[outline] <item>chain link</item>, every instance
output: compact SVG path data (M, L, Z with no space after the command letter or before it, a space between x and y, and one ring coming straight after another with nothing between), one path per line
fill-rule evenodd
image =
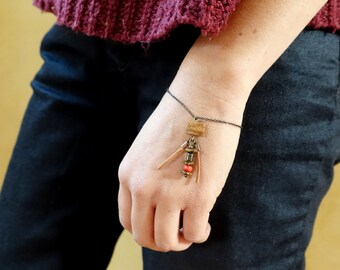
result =
M181 105L195 120L207 121L212 122L224 124L226 124L240 128L242 128L242 126L231 122L229 122L222 120L211 118L199 116L197 116L180 100L171 92L169 88L167 88L167 93Z

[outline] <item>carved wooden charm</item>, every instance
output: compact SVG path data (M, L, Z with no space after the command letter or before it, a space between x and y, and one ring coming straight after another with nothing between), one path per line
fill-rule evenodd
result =
M204 135L206 128L206 124L205 124L201 122L195 121L197 120L191 120L187 125L186 130L186 134L193 136L195 136L199 137L204 136Z

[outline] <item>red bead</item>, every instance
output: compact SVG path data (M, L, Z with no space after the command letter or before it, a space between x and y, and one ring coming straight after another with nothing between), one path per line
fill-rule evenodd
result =
M192 172L193 170L193 166L189 165L184 165L183 168L184 171L188 172Z

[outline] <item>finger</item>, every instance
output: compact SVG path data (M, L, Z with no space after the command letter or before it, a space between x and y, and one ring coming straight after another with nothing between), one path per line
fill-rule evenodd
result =
M155 215L155 224L154 226L155 230L154 235L157 246L165 251L179 251L187 249L192 243L186 240L180 230L180 222L181 210L177 207L165 202L162 202L157 205Z
M211 228L210 229L210 225L208 222L209 216L209 212L203 211L198 210L200 209L194 209L188 208L184 210L183 217L183 231L184 237L187 241L191 241L197 243L201 243L205 241L206 241L209 236Z
M132 205L131 194L129 190L121 186L120 186L118 194L118 202L119 214L119 218L120 222L125 229L132 233L131 222L131 207Z
M146 201L135 198L133 198L132 205L131 221L132 223L132 232L134 240L140 245L148 248L155 249L156 247L154 239L154 214L155 210L154 206L150 203L146 202Z

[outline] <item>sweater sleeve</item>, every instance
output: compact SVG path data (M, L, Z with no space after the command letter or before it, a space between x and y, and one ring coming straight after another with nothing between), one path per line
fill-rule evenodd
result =
M328 1L320 10L309 23L308 26L313 28L314 29L325 29L329 30L334 33L340 30L340 1L338 0L328 0Z
M54 2L56 1L53 0L35 0L33 1L33 5L34 5L38 7L42 10L47 12L51 12L53 13L54 6Z
M48 12L53 12L57 17L57 23L67 26L76 31L82 32L88 35L111 39L126 43L143 42L149 42L166 38L170 31L181 24L189 24L200 29L204 36L212 36L218 33L221 28L225 26L230 15L235 9L240 0L33 0L33 4L42 10Z
M235 10L237 5L242 0L33 0L33 4L42 10L48 12L53 12L57 17L57 23L64 25L76 31L82 32L88 35L120 41L125 43L148 42L166 38L173 29L182 24L188 24L193 26L199 28L204 36L212 36L218 33L221 29L227 25L228 18ZM333 32L340 30L340 9L339 0L329 0L325 5L311 21L308 26L318 29L327 29Z

